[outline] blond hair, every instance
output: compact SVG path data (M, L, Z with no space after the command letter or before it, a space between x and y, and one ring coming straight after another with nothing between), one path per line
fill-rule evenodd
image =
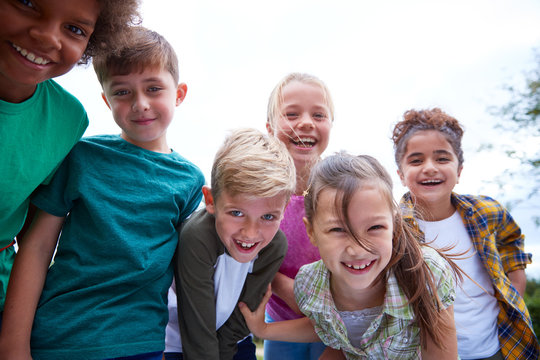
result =
M135 26L130 28L127 36L128 40L123 47L113 52L95 56L93 60L94 69L101 85L113 75L126 75L137 71L141 72L146 68L158 68L168 71L172 76L177 85L179 81L178 59L174 50L168 41L161 35L156 32L140 26Z
M218 199L222 191L226 190L230 195L245 194L260 198L276 196L283 193L288 199L295 190L295 169L293 161L284 144L275 138L264 134L256 129L243 128L233 131L225 140L215 157L211 173L211 186L214 199Z
M283 102L283 88L291 82L296 81L306 84L309 84L319 86L323 91L324 95L330 114L328 114L332 122L334 118L334 105L328 88L324 82L318 78L312 75L303 73L290 73L280 80L271 93L269 98L267 112L267 122L275 135L276 131L276 123L278 118L282 116L280 109Z

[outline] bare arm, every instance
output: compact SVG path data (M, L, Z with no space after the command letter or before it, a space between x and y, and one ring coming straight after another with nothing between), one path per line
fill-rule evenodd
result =
M457 338L454 320L453 310L453 306L449 306L448 308L442 311L442 314L445 319L445 323L449 326L451 330L446 334L442 340L442 343L447 347L444 349L437 347L430 337L428 337L427 346L426 348L422 348L422 359L431 360L454 360L458 358L457 349Z
M296 302L293 288L294 284L294 280L283 274L278 272L275 276L272 282L272 292L282 299L295 313L299 315L303 315L300 310Z
M341 350L337 350L327 346L321 355L318 360L346 360L346 358L344 354Z
M526 285L526 278L525 271L523 270L517 270L510 272L507 274L512 284L523 298L523 294L524 296Z
M6 297L2 326L2 331L0 335L0 359L31 359L30 350L30 339L32 326L37 306L44 284L47 273L64 219L39 210L35 219L20 245L12 270Z
M243 303L239 303L240 309L251 332L256 336L264 339L277 341L300 342L311 342L320 341L310 320L306 317L298 319L274 322L272 323L265 323L264 318L265 307L271 295L270 286L259 306L254 312L250 311L248 307Z

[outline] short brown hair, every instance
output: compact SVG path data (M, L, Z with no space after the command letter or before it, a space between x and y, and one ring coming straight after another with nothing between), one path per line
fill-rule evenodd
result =
M430 110L409 110L404 113L403 120L396 124L393 131L392 138L394 143L395 159L398 168L400 168L400 164L405 154L408 142L413 135L419 131L432 130L436 130L443 134L453 149L458 159L459 166L463 166L464 158L461 143L462 137L464 132L458 121L438 108L434 108Z
M175 51L167 40L162 35L141 26L131 27L127 33L129 37L124 46L117 51L106 54L96 56L93 61L94 68L99 81L102 85L106 81L113 75L124 75L150 67L156 67L169 71L177 85L179 81L178 60Z
M122 46L126 39L126 32L131 25L140 24L140 17L138 10L140 4L140 0L97 0L100 7L100 12L87 46L79 63L82 64L87 64L92 57L109 53Z

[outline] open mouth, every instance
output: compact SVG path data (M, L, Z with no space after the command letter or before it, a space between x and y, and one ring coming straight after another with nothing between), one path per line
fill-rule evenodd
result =
M354 265L346 263L343 263L343 265L347 267L349 269L355 271L360 271L368 269L374 264L375 260L373 260L368 263L358 265Z
M50 61L41 57L37 56L33 53L29 51L14 44L12 44L13 48L20 54L26 58L29 61L35 64L40 65L45 65L51 62Z
M293 139L291 140L294 145L298 147L312 148L316 143L316 140L310 137L299 137L301 138Z
M235 243L240 250L246 251L250 251L259 243L251 243L235 240Z
M444 182L441 180L433 179L429 179L431 180L425 180L420 182L421 185L428 186L433 186L438 185Z

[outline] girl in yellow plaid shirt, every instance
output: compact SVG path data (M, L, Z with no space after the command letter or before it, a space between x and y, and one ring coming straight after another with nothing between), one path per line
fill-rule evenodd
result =
M328 346L342 351L331 353L349 359L457 359L457 342L452 309L455 292L455 265L444 254L418 241L419 234L402 217L397 204L393 199L391 178L378 161L369 156L355 156L339 152L316 164L311 173L305 201L305 225L310 240L319 249L321 260L302 267L295 278L294 287L296 301L305 318L264 324L264 301L256 311L252 312L243 304L239 305L252 332L258 337L281 341L308 342L320 339Z
M436 247L445 248L451 247L454 252L464 254L456 263L467 275L457 289L454 312L458 341L458 352L461 359L539 359L539 345L534 333L530 317L522 297L526 281L524 269L531 261L531 255L524 252L524 237L520 229L506 209L493 199L485 196L460 195L453 192L454 186L458 183L463 166L463 152L461 145L463 130L457 120L435 107L431 110L412 110L405 112L403 120L395 125L392 138L394 143L395 157L401 182L410 190L403 197L401 203L404 214L409 221L420 228L425 235L425 239Z

